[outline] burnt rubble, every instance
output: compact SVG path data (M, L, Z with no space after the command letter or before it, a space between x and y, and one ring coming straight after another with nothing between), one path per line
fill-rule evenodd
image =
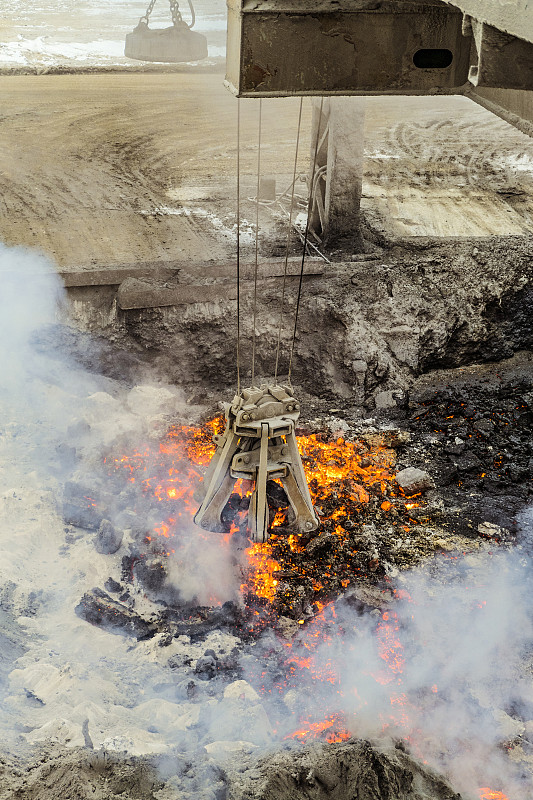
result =
M488 537L502 540L516 529L517 512L529 502L533 494L533 356L529 353L523 353L501 362L430 373L415 383L410 394L408 423L413 433L413 444L406 448L405 456L411 465L429 470L433 476L446 506L442 521L447 530L468 536L487 535L487 529L478 526L490 523L500 528L499 534Z
M156 759L129 757L124 754L98 751L94 752L85 748L64 749L55 743L37 753L26 754L26 759L9 760L4 758L0 761L0 769L2 777L2 797L6 800L35 800L53 797L57 800L118 800L127 797L133 800L155 800L157 792L163 788L164 782L159 771Z
M325 641L330 633L355 638L359 624L375 631L397 599L398 571L443 552L451 555L449 570L454 571L453 553L512 546L517 513L531 497L532 361L527 353L506 362L433 373L415 382L399 408L376 411L374 418L364 420L341 402L321 405L327 412L303 426L299 433L308 439L303 457L311 471L318 466L313 441L326 445L331 470L341 466L344 446L350 447L372 480L340 477L327 494L316 478L311 486L321 523L319 530L299 537L292 536L290 510L280 485L268 484L270 515L278 523L267 550L275 564L273 593L260 596L244 530L247 500L233 494L223 518L234 531L229 546L235 571L242 576L242 600L211 607L183 597L170 579L169 563L179 545L180 527L155 535L154 523L182 508L161 493L155 498L126 472L106 467L91 492L86 484L70 482L65 493L67 515L90 500L89 518L82 521L99 552L110 539L110 573L104 591L98 587L85 594L75 612L83 619L111 632L146 641L165 658L171 676L162 690L170 697L201 707L200 718L209 736L193 725L187 732L201 747L190 758L187 774L197 781L208 772L216 799L239 800L345 797L348 785L360 787L360 797L451 800L459 797L450 786L394 746L385 753L371 743L355 740L302 747L296 743L278 745L269 757L259 762L245 749L272 744L274 728L278 741L295 734L287 727L287 715L323 702L329 685L315 685L306 693L298 660L317 631L317 640ZM212 707L226 712L239 702L239 719L251 720L249 741L241 744L235 770L216 758L222 753L226 762L244 734L230 727L232 713L226 713L223 726ZM218 634L225 635L224 649L215 646ZM176 463L184 469L187 459L179 454ZM241 702L239 693L250 692L251 698ZM142 472L143 459L131 465ZM181 778L175 776L174 788L179 791ZM514 714L509 725L519 726ZM119 544L113 557L113 540Z
M54 756L33 771L42 784L32 784L31 772L16 785L19 798L39 797L37 785L54 786L58 800L128 796L140 800L169 796L215 800L317 800L346 797L355 787L363 800L458 800L450 786L398 746L347 738L357 729L357 720L346 718L317 734L317 738L339 733L343 739L331 745L296 737L303 723L320 724L325 720L316 710L329 708L332 683L303 676L302 660L314 643L357 641L362 627L377 636L389 608L394 612L398 571L436 553L511 541L512 527L483 508L477 516L470 512L477 473L507 438L507 423L518 422L516 457L520 464L528 446L529 412L510 404L532 392L530 384L497 365L496 393L492 379L482 382L482 371L444 373L428 390L422 380L413 387L406 406L394 419L362 420L340 410L308 425L300 433L309 438L304 456L310 469L318 466L313 442L328 445L326 465L335 473L346 445L369 476L339 478L329 493L321 493L318 477L312 486L322 523L319 531L295 539L288 514L270 541L269 553L277 565L273 597L258 596L243 531L233 533L230 546L233 566L243 582L242 600L211 607L181 595L179 581L173 584L169 564L179 546L180 527L157 534L154 527L182 508L178 499L151 496L142 481L131 482L132 473L110 469L110 459L92 483L77 473L64 489L65 540L86 554L88 544L97 549L102 585L84 594L75 610L80 619L132 641L112 639L111 648L134 650L139 661L158 659L164 670L138 704L146 715L146 735L164 738L167 724L166 755L145 760L107 754L107 748L131 746L105 737L93 716L83 728L76 719L73 741L85 740L87 747ZM470 472L456 468L459 481L470 475L468 493L458 483L442 481L442 467L472 450L478 461ZM279 519L287 509L287 499L277 484L268 485L270 512ZM226 524L238 527L246 503L235 495L227 508ZM504 491L502 501L509 496L508 478L489 465ZM142 452L142 442L132 465L144 479ZM112 451L122 459L124 443L117 439ZM45 703L40 694L27 695L27 703ZM456 432L456 416L472 436ZM457 438L463 438L465 448L457 454ZM516 486L528 488L526 472ZM464 412L466 397L476 413ZM185 467L186 457L177 456L179 470ZM495 495L482 489L488 503ZM510 726L519 724L514 711ZM527 372L527 359L518 371Z
M290 510L282 488L277 483L269 482L268 495L271 518L281 513L282 517L269 541L270 557L279 564L275 571L276 589L270 601L259 595L249 574L244 550L249 546L245 531L247 498L231 497L225 512L226 524L241 527L231 538L235 569L242 571L244 608L228 602L220 608L206 608L181 598L179 588L167 579L168 539L150 533L149 521L153 512L161 513L161 501L140 489L136 492L123 473L115 472L107 480L107 493L97 488L90 493L84 485L68 482L65 493L66 521L72 519L71 508L81 509L88 504L88 520L80 514L75 518L94 531L96 517L116 511L116 497L127 499L129 510L118 514L118 518L129 525L127 536L104 518L95 537L95 547L100 552L121 552L121 585L125 591L115 600L98 588L86 594L76 612L88 621L117 632L143 637L156 629L170 637L186 634L196 640L219 628L252 638L268 625L288 636L294 625L313 618L323 604L345 593L349 586L382 584L393 568L415 562L438 549L440 540L433 530L420 523L430 524L438 506L420 496L433 482L419 470L406 470L414 474L416 497L411 497L412 490L403 491L391 478L394 463L409 437L400 430L387 429L384 433L353 434L354 438L347 446L356 466L368 471L369 483L358 483L353 474L337 481L331 491L324 491L316 478L310 482L321 524L318 531L292 538ZM308 439L303 459L311 470L317 470L322 453L320 443L326 443L332 469L343 469L343 451L325 430ZM148 621L135 607L135 594L138 590L156 602L153 615ZM421 507L420 521L412 520L413 506ZM175 544L180 545L178 529Z
M118 551L122 543L123 537L123 531L118 529L108 520L103 519L100 524L95 541L95 547L98 552L104 554L112 554Z
M179 585L167 579L169 549L179 548L180 532L154 536L153 529L163 513L173 517L180 513L181 503L146 489L145 482L131 483L132 470L143 470L142 445L133 458L119 456L117 469L107 465L92 487L72 480L65 485L63 509L64 520L95 532L94 544L99 553L119 553L122 569L105 588L119 596L114 600L99 587L84 596L76 612L90 623L140 638L161 632L167 642L183 634L200 641L218 628L253 638L269 625L289 639L296 626L312 619L323 605L350 591L352 598L365 587L377 587L380 598L386 598L392 576L436 552L464 548L465 542L452 538L456 534L464 535L464 496L461 507L451 504L448 486L443 487L441 462L456 453L439 449L440 438L424 433L428 425L449 427L449 403L443 405L436 393L427 398L422 387L413 391L406 418L381 427L336 419L315 420L299 429L304 441L303 461L312 474L328 468L342 472L345 458L353 459L353 466L326 491L317 477L310 482L321 524L318 530L292 538L291 515L283 488L273 481L267 485L271 520L278 519L269 543L269 557L278 563L272 576L277 586L269 598L253 584L253 575L244 552L249 545L245 529L248 498L232 495L223 516L229 530L233 525L231 545L235 570L241 570L244 606L226 603L222 608L210 608L181 597ZM184 446L170 452L157 468L162 476L172 469L187 475L191 468L187 447L210 442L211 430L171 431L169 442L176 443L185 435ZM152 599L152 612L148 618L135 604L138 593ZM470 538L484 534L476 527L491 520L484 514L467 533ZM491 538L502 539L500 528L491 531ZM457 408L466 408L458 394ZM481 446L487 443L486 436L479 434ZM456 518L463 520L463 527L453 524ZM345 438L336 442L341 429ZM121 453L120 439L114 452ZM106 462L114 464L112 452ZM191 480L199 473L193 470Z
M96 587L85 593L75 608L76 615L93 625L103 628L110 633L133 637L139 641L153 637L160 633L159 646L170 646L172 639L187 635L192 642L203 641L212 631L226 631L234 633L242 633L246 617L234 603L229 601L220 606L209 607L187 604L180 604L173 608L165 606L161 611L156 605L149 615L138 612L134 609L135 600L126 590L117 601L100 588Z
M94 497L96 491L95 487L88 487L80 484L74 481L68 481L64 487L62 511L63 520L67 524L88 530L94 531L98 530L104 518L103 513L103 506Z
M105 591L96 588L84 594L80 602L75 608L75 613L82 619L98 627L102 627L111 632L133 637L140 640L152 637L156 632L157 628L152 624L120 602L113 599Z
M6 800L34 800L52 796L58 800L115 800L155 800L160 797L204 798L208 800L341 800L355 795L361 800L461 800L446 781L418 762L407 753L403 744L382 746L363 740L355 740L335 745L317 743L305 748L287 745L280 751L261 757L242 749L225 751L210 747L160 756L138 757L83 748L64 748L53 744L43 753L29 755L24 759L1 759L2 797Z
M456 800L461 798L444 779L423 768L408 755L401 746L384 749L364 740L354 740L346 743L325 745L317 744L298 750L291 748L259 760L253 771L241 766L237 769L228 770L229 784L226 800L327 800L344 800L349 797L356 797L360 800Z
M532 347L533 339L530 314L533 240L531 236L448 238L411 237L406 241L378 237L367 243L367 253L356 253L351 261L340 251L323 275L309 276L301 300L293 379L303 390L338 403L345 401L369 409L402 407L414 378L432 369L459 368L472 363L511 357L515 351ZM204 397L209 390L218 396L233 389L233 372L226 367L235 361L234 301L221 294L219 303L210 302L207 316L204 303L191 304L184 316L182 305L119 310L118 320L109 319L109 332L132 351L150 359L163 374L182 384L184 374L188 375L191 396ZM264 280L257 324L263 333L258 357L258 374L268 376L275 360L280 279ZM243 360L249 359L251 300L243 296ZM290 350L290 331L284 332L283 351ZM209 279L198 275L198 294ZM180 352L179 367L174 355ZM282 374L287 367L282 359Z

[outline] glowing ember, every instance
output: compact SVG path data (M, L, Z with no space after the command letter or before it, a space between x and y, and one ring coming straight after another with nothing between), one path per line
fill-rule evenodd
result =
M402 496L393 480L394 451L384 447L380 436L375 436L371 446L362 441L350 442L340 439L333 442L321 441L320 435L298 436L298 443L313 502L320 516L322 534L333 534L345 542L355 524L355 519L364 509L396 518L399 513L403 514L402 522L407 521L409 510L420 504ZM128 482L140 485L143 495L150 503L151 513L159 504L162 514L147 539L155 547L159 538L170 540L176 537L182 524L191 524L199 503L193 494L203 479L202 474L214 453L213 434L221 432L224 422L220 417L200 427L174 425L156 449L152 444L140 451L106 460L110 474L126 474ZM241 588L246 598L256 598L264 603L275 603L280 585L280 573L287 569L293 574L301 570L293 556L303 553L308 541L290 531L290 509L273 510L270 528L273 534L267 543L250 546L246 551L248 564ZM346 548L344 565L322 559L316 574L309 577L318 600L329 580L336 579L339 590L351 584L353 574L362 571L357 561L357 551ZM246 529L249 488L238 480L228 506L228 532L223 538L227 544L233 535ZM369 569L375 569L380 565L377 560ZM205 532L199 531L198 536L206 536Z
M284 738L305 741L320 739L329 743L346 741L352 737L346 717L338 708L349 708L353 720L367 703L364 687L354 687L344 696L339 665L326 649L337 621L335 607L330 600L353 581L380 566L374 554L364 556L364 545L352 530L371 515L409 532L411 523L410 512L423 504L419 497L405 498L394 481L394 452L384 446L378 435L370 442L322 441L319 435L296 437L313 502L321 521L320 532L301 536L291 531L291 509L284 508L281 492L279 509L273 501L270 524L271 538L265 543L244 547L250 486L237 481L223 516L228 531L219 538L247 556L241 586L248 618L248 631L255 633L275 621L274 630L283 631L280 622L289 627L287 639L278 639L277 662L279 672L274 683L267 669L249 679L262 695L272 692L284 699L289 689L299 689L305 674L305 686L313 688L313 707L295 710L291 725L295 729ZM151 512L151 534L145 540L150 550L168 554L174 552L182 525L191 525L199 503L193 495L216 448L211 437L222 429L220 419L200 427L174 426L159 445L106 461L109 472L139 486ZM395 610L385 610L378 617L374 627L376 650L382 664L366 677L386 688L387 705L376 712L384 731L403 736L413 748L413 706L403 679L405 660L399 619ZM323 718L312 713L333 690L340 698ZM510 800L501 791L479 788L479 800ZM392 590L397 601L412 600L404 590ZM427 687L428 697L439 696L436 684ZM198 536L213 535L197 529Z
M396 612L384 612L380 621L377 627L376 634L379 656L386 663L386 668L377 675L374 676L379 683L386 684L391 682L402 673L405 663L405 659L403 653L403 647L398 637L399 626Z
M376 486L383 492L390 488L394 477L392 470L394 453L379 445L371 454L358 442L347 442L341 438L334 442L321 442L315 433L309 436L297 437L306 475L314 504L318 505L330 495L334 485L339 499L337 506L330 518L337 519L344 516L343 499L367 503L370 498L368 490Z
M255 544L246 550L251 572L248 583L241 586L242 591L250 590L258 597L272 601L275 595L276 589L278 582L275 576L281 568L279 563L270 557L270 551L267 544Z
M192 520L197 507L193 492L202 479L204 468L210 461L215 451L215 446L212 440L213 433L221 432L221 421L218 417L201 428L189 426L173 426L155 449L150 443L144 450L106 460L106 464L111 474L125 473L129 482L139 484L144 494L157 500L161 505L169 510L169 514L158 524L154 526L153 533L166 538L174 536L177 521L184 517Z
M307 436L298 436L297 440L313 502L320 513L322 530L346 539L347 533L344 524L347 519L353 526L353 517L369 502L374 494L385 494L392 499L381 502L380 507L383 512L393 512L395 492L393 466L395 454L377 441L371 452L362 442L347 442L341 438L331 442L324 442L315 434ZM274 601L279 581L275 576L282 568L274 553L278 548L279 542L274 534L265 544L255 545L247 550L250 567L249 577L241 589L269 601ZM281 535L285 534L284 542L288 539L290 550L298 554L303 549L298 536L293 535L287 536L287 524L284 512L278 511L271 526L273 534L279 527ZM321 570L321 578L313 582L314 591L318 593L323 589L323 580L331 577L335 570L324 563ZM350 584L350 577L340 581L343 589ZM397 497L398 503L405 509L405 498Z
M346 741L352 738L352 734L346 729L344 719L341 714L331 714L323 720L317 722L306 720L300 723L302 727L285 737L285 739L296 739L302 741L306 741L319 738L329 743Z
M479 794L480 800L510 800L506 795L499 791L496 791L486 787L479 789Z

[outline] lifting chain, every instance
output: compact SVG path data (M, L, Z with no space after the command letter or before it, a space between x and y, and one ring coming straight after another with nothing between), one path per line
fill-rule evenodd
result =
M173 25L177 26L184 23L179 7L178 0L170 0L170 8ZM141 20L146 22L148 24L151 13L152 14L156 1L157 0L150 0L149 4L145 13ZM189 5L192 16L191 24L187 27L193 28L195 21L195 12L191 0L189 0Z
M149 19L155 5L156 0L150 0L149 4L145 13L143 17L141 17L141 20L145 20L148 25Z
M177 0L170 0L170 7L172 18L173 24L176 25L183 22L182 16L179 7Z

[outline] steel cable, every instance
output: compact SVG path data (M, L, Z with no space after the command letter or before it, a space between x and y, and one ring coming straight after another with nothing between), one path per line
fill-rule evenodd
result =
M241 388L240 373L240 99L237 97L237 172L236 203L236 268L237 290L237 349L236 353L237 369L237 394L240 395Z
M258 135L257 179L256 208L255 256L254 281L253 316L252 353L251 385L253 388L255 379L256 332L257 310L257 293L258 271L259 224L259 210L260 204L259 200L260 188L261 148L262 118L262 99L259 99Z
M193 28L196 20L194 6L193 8L192 0L188 0L188 3L190 8L192 19L189 28Z
M322 96L319 111L313 161L312 165L307 208L307 218L306 222L299 280L292 341L290 352L288 371L288 383L290 383L297 327L303 280L305 260L306 256L311 214L311 207L313 196L313 190L318 152L320 140L320 128L322 117L324 99Z
M292 185L291 190L291 197L288 228L286 245L283 280L277 343L274 382L277 383L282 332L283 328L284 307L285 299L290 243L292 232L292 221L294 206L295 190L297 166L301 126L303 103L303 96L300 101L295 154Z

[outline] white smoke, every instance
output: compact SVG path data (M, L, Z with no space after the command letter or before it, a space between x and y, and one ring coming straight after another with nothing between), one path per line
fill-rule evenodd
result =
M2 377L0 384L0 400L4 424L9 423L14 412L18 418L30 413L32 421L38 415L50 411L49 406L42 394L43 387L39 379L47 363L35 353L31 340L36 330L43 326L54 322L57 305L61 295L60 281L51 264L46 258L23 248L9 248L0 243L1 312L0 317L0 369Z
M186 676L207 647L231 650L235 639L218 634L194 646L185 637L168 648L158 647L156 639L140 642L105 632L78 618L74 610L85 591L103 586L109 576L120 579L122 558L128 551L128 535L115 555L100 555L94 548L94 534L64 524L61 513L63 485L67 478L105 488L102 458L116 442L133 453L140 442L165 430L168 419L187 412L180 389L143 377L143 384L136 386L83 369L75 352L65 352L65 341L76 347L76 333L57 323L65 317L65 294L53 264L41 254L0 245L0 645L3 653L0 668L0 735L6 746L13 746L21 734L26 742L39 744L52 740L68 746L84 745L83 726L86 720L94 746L139 753L161 753L185 739L187 749L199 739L191 730L197 723L198 707L188 702L186 692L177 691L167 665L169 655L187 664ZM187 597L203 596L209 583L206 568L214 574L221 563L216 542L194 540L187 526L187 561L175 577ZM155 608L144 600L142 590L131 588L136 608L151 614ZM84 339L84 356L97 365L100 348ZM234 588L213 578L219 597L234 596ZM117 521L124 509L117 500L111 521ZM194 566L202 553L208 556L197 573Z
M179 591L180 600L187 602L195 602L203 606L211 606L228 601L238 601L240 597L240 589L239 572L229 544L224 541L221 534L200 531L194 526L186 523L178 527L179 549L167 562L168 581Z
M524 545L518 550L436 558L432 565L403 574L397 584L396 599L385 612L365 612L360 617L348 603L336 602L334 618L326 613L327 622L313 624L296 639L287 657L298 657L297 684L285 695L286 715L282 722L283 736L291 735L300 727L299 720L322 721L341 711L352 735L365 738L396 737L405 741L414 755L446 775L455 788L477 797L479 786L504 791L513 800L527 800L532 775L527 765L531 745L524 737L526 730L533 733L533 683L532 679L533 627L532 563ZM532 510L523 515L523 532L531 535ZM274 686L267 685L266 697L275 695Z
M236 643L234 638L216 631L207 641L193 644L184 637L165 649L156 640L136 643L93 627L75 616L74 608L84 592L119 574L126 544L112 557L95 552L91 535L69 530L68 542L57 506L66 472L56 451L71 425L86 424L79 441L77 479L103 480L97 469L104 445L108 447L118 434L126 448L164 426L169 412L184 406L179 390L159 384L134 387L83 371L69 353L46 352L44 331L55 323L58 305L64 301L61 285L50 262L41 255L0 245L0 461L0 576L3 635L21 646L2 645L14 660L0 680L3 699L0 724L5 740L23 734L27 741L39 743L53 738L68 745L83 744L82 725L87 718L94 746L140 753L162 752L173 746L190 750L219 736L223 721L226 736L254 743L268 742L272 736L264 706L273 720L279 716L280 695L275 663L268 666L274 700L250 694L246 720L237 716L242 691L217 702L215 690L202 685L195 700L188 702L187 684L195 662L209 648L226 655ZM493 786L515 800L529 799L530 772L524 784L522 747L533 732L532 638L532 509L522 515L522 539L514 550L439 559L398 579L397 599L386 612L357 613L348 602L336 604L336 619L304 629L291 647L269 634L256 648L284 659L289 651L300 659L294 685L284 696L284 714L276 735L281 739L293 732L302 716L316 719L343 711L353 735L367 737L393 736L407 740L415 755L446 773L458 790L475 794L478 786ZM188 519L175 525L181 548L169 560L170 583L183 599L209 603L237 597L239 572L232 553L217 534L199 534ZM250 682L259 685L255 655L243 660ZM181 682L169 678L166 663L170 654L180 670ZM126 509L116 506L114 522ZM141 592L135 599L140 609L144 600Z

